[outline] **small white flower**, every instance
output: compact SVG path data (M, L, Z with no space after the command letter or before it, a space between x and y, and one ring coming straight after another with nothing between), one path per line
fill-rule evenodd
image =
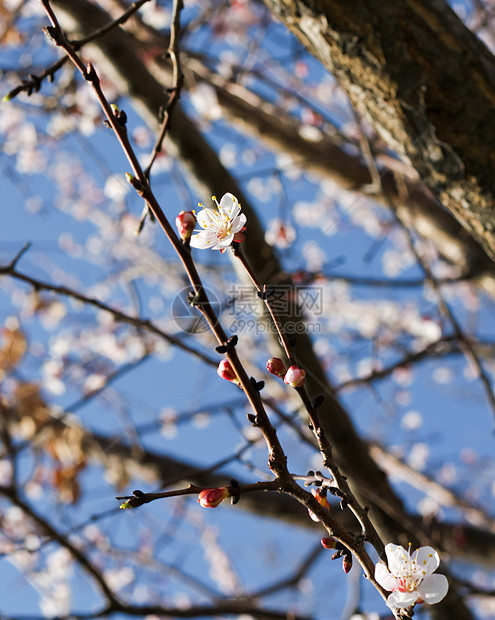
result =
M213 249L223 251L234 241L243 241L242 231L247 221L246 215L240 213L241 208L237 198L228 192L222 198L219 204L215 197L212 197L216 204L216 208L206 208L200 203L202 209L197 215L197 221L203 229L197 234L190 238L190 246L201 249Z
M387 606L392 609L408 607L415 603L425 602L429 604L437 603L444 598L448 590L448 581L444 575L431 575L439 567L440 561L438 553L430 546L421 547L411 555L411 547L407 552L402 546L387 544L385 548L387 558L388 568L382 561L375 565L375 579L385 590L392 591L387 600Z

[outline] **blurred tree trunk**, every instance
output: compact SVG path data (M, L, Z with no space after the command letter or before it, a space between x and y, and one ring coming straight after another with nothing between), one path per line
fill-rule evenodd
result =
M399 155L413 166L440 201L481 244L490 256L495 260L495 179L493 172L495 161L495 118L493 112L495 101L495 59L485 46L461 21L444 0L326 0L264 0L270 9L326 67L346 90L356 110L364 116Z

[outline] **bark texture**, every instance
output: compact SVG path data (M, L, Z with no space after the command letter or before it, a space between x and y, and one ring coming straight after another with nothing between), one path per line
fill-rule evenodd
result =
M376 129L394 150L417 170L420 176L442 203L483 246L491 258L495 260L495 179L493 172L495 161L495 120L493 112L495 101L495 59L480 40L465 26L444 0L347 0L264 0L268 7L333 74L348 93L354 106Z

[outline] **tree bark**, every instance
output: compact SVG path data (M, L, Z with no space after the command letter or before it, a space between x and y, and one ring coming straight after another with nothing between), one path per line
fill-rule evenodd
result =
M493 173L495 161L495 120L493 112L495 101L495 59L480 40L465 26L444 0L347 0L263 0L271 10L326 67L346 90L354 106L374 127L400 157L411 164L442 203L495 260L495 177Z

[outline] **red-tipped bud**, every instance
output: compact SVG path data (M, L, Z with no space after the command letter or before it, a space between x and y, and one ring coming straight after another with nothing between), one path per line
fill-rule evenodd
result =
M218 487L220 488L206 489L200 492L198 497L198 501L202 507L216 507L225 499L229 497L229 490L225 487Z
M287 371L284 377L284 382L289 385L293 387L299 387L303 385L305 381L306 371L302 369L295 365L291 365Z
M194 212L190 211L186 211L182 210L178 215L175 220L176 226L178 230L180 238L184 241L190 239L191 235L195 228L196 224L196 218Z
M267 361L266 366L268 372L281 378L283 378L287 371L286 367L281 359L276 357L272 357Z
M239 385L239 382L237 376L228 359L223 359L219 364L217 370L217 374L224 379L230 381Z
M346 574L349 573L352 567L352 555L348 554L346 554L343 559L343 563L342 565L343 569Z
M321 543L324 548L327 549L335 549L337 541L334 539L330 537L325 537L321 539Z
M312 494L317 500L319 504L325 508L330 509L330 505L327 499L326 490L318 488L319 489L312 489ZM308 509L309 515L313 521L317 522L320 520L315 513Z

